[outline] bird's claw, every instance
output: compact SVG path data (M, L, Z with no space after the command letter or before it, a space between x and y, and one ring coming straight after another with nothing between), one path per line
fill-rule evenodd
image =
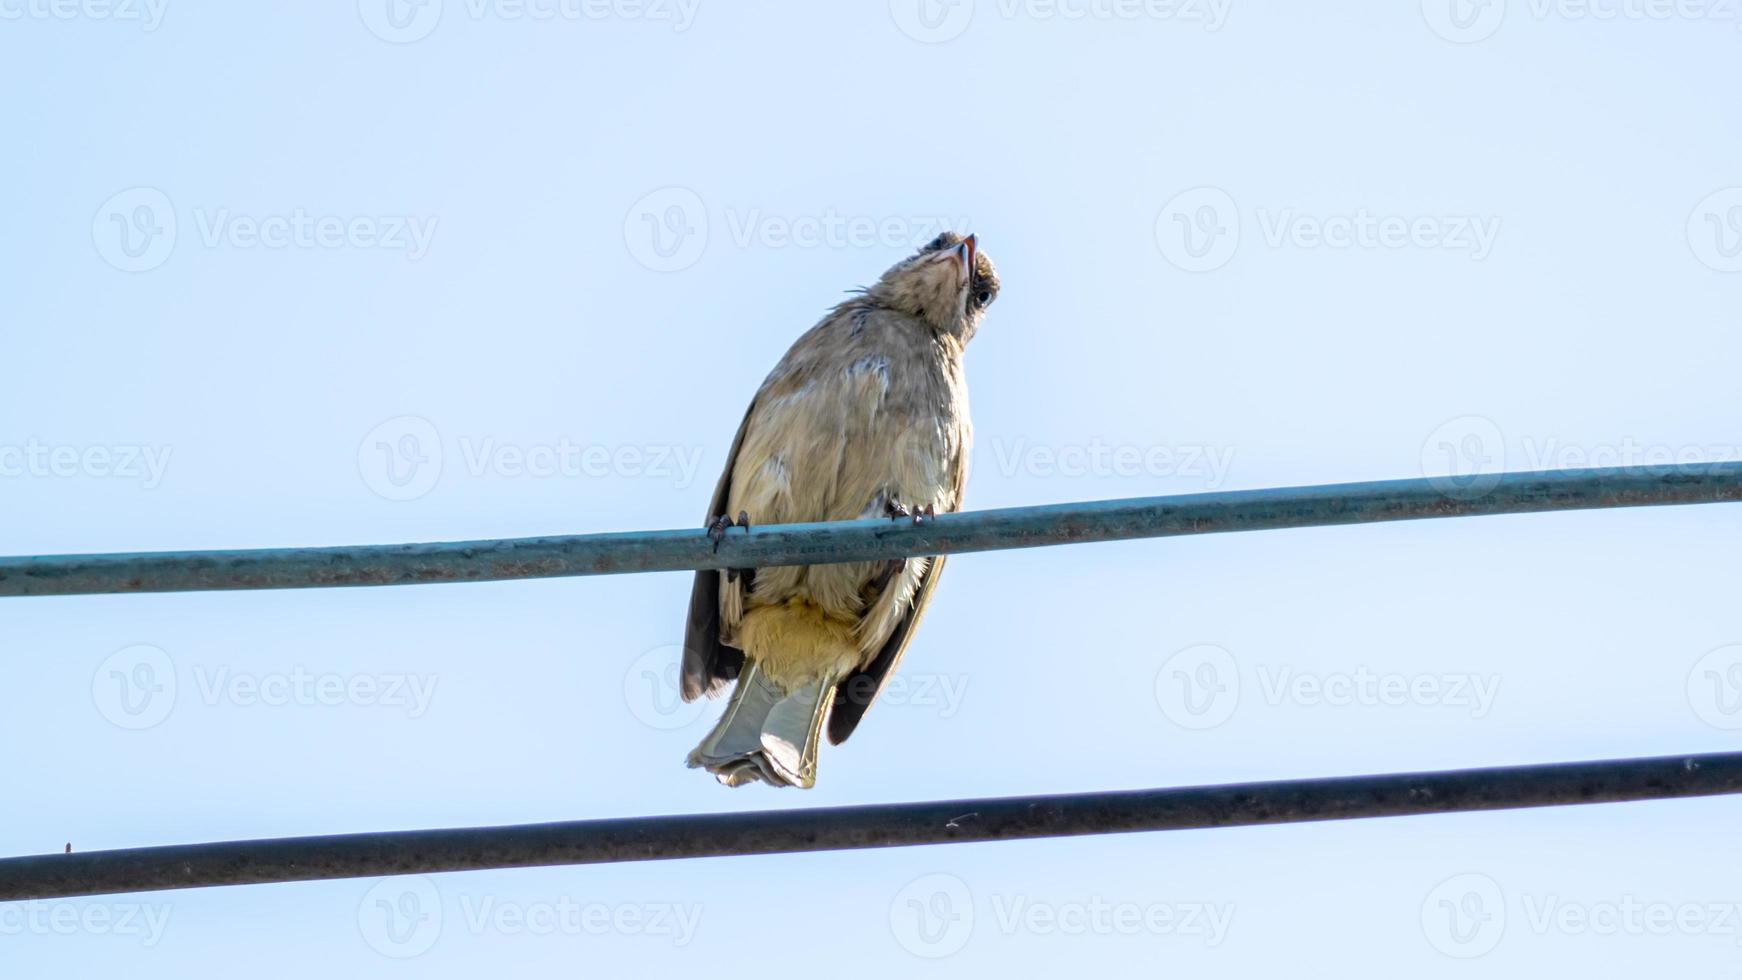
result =
M748 533L751 527L750 519L746 511L740 510L736 522L727 514L722 514L716 517L706 525L706 532L709 539L713 541L713 551L717 553L721 542L724 538L728 529L735 527L741 527Z
M706 525L707 537L713 541L713 551L717 553L721 542L724 538L727 530L735 525L730 516L723 514L716 517Z
M923 507L910 508L901 504L891 502L886 505L886 512L891 519L910 518L914 525L919 525L924 520L935 517L935 504L928 504Z

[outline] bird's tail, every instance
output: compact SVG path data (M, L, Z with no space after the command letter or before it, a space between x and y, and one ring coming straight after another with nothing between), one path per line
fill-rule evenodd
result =
M743 668L721 720L689 755L688 766L708 769L725 785L738 786L760 779L773 785L809 788L814 785L820 732L838 679L832 675L806 683L787 693L754 661L750 659Z

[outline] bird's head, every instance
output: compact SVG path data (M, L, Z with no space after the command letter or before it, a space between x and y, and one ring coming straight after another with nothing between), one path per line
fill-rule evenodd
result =
M998 296L999 282L992 260L978 248L976 236L945 232L907 259L891 267L867 293L867 297L883 306L920 318L941 333L952 335L964 343L973 336L987 308Z

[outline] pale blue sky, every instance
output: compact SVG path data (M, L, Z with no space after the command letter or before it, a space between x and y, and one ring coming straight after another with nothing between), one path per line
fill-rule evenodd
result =
M978 447L967 499L976 507L1604 462L1738 457L1742 188L1735 15L1525 0L1481 5L968 0L850 4L433 0L422 6L0 0L5 227L0 243L0 554L438 540L696 525L744 404L771 363L827 307L948 223L978 232L1006 287L968 356ZM286 835L1102 789L1734 749L1742 723L1735 509L1708 507L1285 532L967 556L952 561L895 693L844 747L824 750L816 791L726 790L681 763L711 718L665 698L689 584L683 574L381 590L9 600L0 604L0 740L12 747L0 797L0 854ZM243 962L270 976L711 976L1294 971L1361 977L1653 972L1704 977L1734 967L1742 934L1734 799L1296 827L251 887L0 908L0 973L10 977L225 977ZM1697 923L1657 935L1652 915Z

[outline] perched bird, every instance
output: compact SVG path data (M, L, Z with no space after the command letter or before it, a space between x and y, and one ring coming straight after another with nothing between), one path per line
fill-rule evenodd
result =
M837 306L793 345L758 389L734 440L709 508L710 534L738 524L807 522L882 517L915 520L960 508L972 435L962 354L1000 288L993 265L974 239L950 231L885 272L876 284ZM688 757L689 766L705 768L730 787L756 781L808 788L814 784L819 737L826 720L831 744L846 740L894 670L938 581L942 557L698 572L693 588L683 654L682 696L688 701L736 684L720 721Z

